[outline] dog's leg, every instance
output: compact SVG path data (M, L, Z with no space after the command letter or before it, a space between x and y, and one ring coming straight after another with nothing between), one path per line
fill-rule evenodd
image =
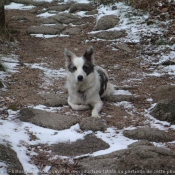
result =
M98 102L93 105L94 107L92 111L92 117L96 117L100 118L99 113L101 110L103 105L102 101L100 101Z
M73 110L86 110L90 109L90 106L88 105L81 105L75 104L71 102L70 101L70 96L68 99L68 103L71 107Z

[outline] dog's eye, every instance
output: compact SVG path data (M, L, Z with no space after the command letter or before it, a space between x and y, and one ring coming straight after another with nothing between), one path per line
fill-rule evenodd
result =
M83 66L83 70L85 71L88 70L88 66Z
M72 66L72 70L75 71L78 69L74 66L73 68Z

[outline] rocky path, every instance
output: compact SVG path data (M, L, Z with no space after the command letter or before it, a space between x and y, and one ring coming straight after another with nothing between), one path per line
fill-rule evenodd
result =
M7 72L11 70L10 63L15 63L15 72L8 73L12 75L7 77L3 81L1 97L1 115L0 122L1 128L0 141L2 148L0 152L0 170L10 174L55 174L154 174L175 174L175 168L175 137L174 112L175 102L174 98L175 90L174 81L175 45L172 27L175 23L173 18L163 20L158 18L165 13L165 5L159 6L160 14L149 15L143 11L134 9L121 2L108 6L96 5L91 2L87 3L69 2L41 2L17 0L13 2L34 5L33 9L27 5L28 10L10 9L6 10L7 21L13 33L13 40L10 45L1 47L1 59L7 66ZM108 70L111 82L116 85L116 90L113 96L105 100L100 119L90 117L91 111L72 111L67 104L67 93L65 89L65 79L66 75L64 54L64 47L69 49L82 56L87 47L92 45L95 50L96 63ZM13 158L20 160L14 164ZM8 161L6 157L12 157ZM14 142L13 136L17 138ZM11 149L6 146L10 145Z

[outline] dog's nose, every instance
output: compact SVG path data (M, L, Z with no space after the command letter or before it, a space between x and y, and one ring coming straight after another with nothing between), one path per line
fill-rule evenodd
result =
M80 74L77 78L79 82L83 81L83 76L81 75Z

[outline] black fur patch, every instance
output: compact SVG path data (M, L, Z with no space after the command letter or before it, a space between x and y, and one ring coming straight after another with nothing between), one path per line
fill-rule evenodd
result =
M83 68L83 69L87 76L91 73L94 72L94 66L91 61L87 60L84 56L83 58L85 62Z
M72 73L76 71L77 70L76 66L72 63L71 62L68 66L68 70Z
M108 79L106 76L106 75L103 71L98 69L97 71L100 77L100 82L101 84L99 94L101 96L103 94L107 87Z

